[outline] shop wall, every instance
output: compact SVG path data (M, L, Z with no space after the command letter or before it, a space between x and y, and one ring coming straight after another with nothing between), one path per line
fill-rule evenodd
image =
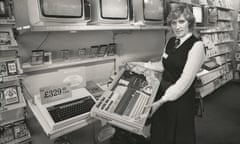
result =
M29 60L31 57L31 51L35 49L42 49L52 51L60 50L65 49L75 50L78 48L90 47L92 45L107 44L113 42L117 43L117 53L119 56L118 61L118 65L124 64L127 61L140 60L144 60L155 57L161 55L165 40L164 31L158 30L152 31L154 30L136 31L135 30L129 31L106 31L99 30L95 31L80 31L72 33L70 32L32 32L28 31L20 34L17 38L18 43L20 48L20 55L23 62ZM96 65L87 66L87 80L91 79L99 81L108 78L113 71L114 67L113 62L103 63ZM27 0L14 0L16 20L17 22L17 27L22 26L29 25L27 7Z

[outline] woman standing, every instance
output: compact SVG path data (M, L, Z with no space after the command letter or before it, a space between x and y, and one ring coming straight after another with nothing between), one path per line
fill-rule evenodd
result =
M195 20L192 12L188 6L184 5L179 5L171 11L167 19L168 23L170 26L175 36L169 39L163 54L160 62L152 63L144 63L145 68L146 67L159 71L163 71L162 79L160 85L155 101L153 104L146 106L151 108L151 117L152 115L151 124L151 144L195 144L195 125L194 121L195 111L195 92L194 83L196 75L204 61L205 52L204 47L202 41L193 35L193 31L195 23ZM134 63L142 65L143 63Z

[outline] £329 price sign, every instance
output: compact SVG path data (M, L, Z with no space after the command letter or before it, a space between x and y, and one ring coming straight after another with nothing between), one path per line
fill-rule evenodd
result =
M70 97L72 96L71 89L69 85L67 84L61 84L59 85L50 86L46 87L40 88L40 93L42 105L43 104L51 102L65 98Z

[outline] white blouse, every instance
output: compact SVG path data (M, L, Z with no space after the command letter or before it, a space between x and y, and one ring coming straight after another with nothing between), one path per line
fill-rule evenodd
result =
M173 101L177 99L181 96L188 90L195 78L197 73L200 69L204 61L205 57L205 55L203 43L202 41L197 41L193 46L191 50L189 51L188 55L187 60L182 73L179 79L166 90L164 96L161 98L167 101ZM155 62L153 63L149 62L144 64L145 67L161 72L165 70L164 69L162 62L163 61L158 61L160 62ZM180 43L178 47L177 48L186 40L193 34L190 33L180 39Z

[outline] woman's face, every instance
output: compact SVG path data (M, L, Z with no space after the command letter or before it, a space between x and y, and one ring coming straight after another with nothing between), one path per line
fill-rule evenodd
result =
M171 23L171 27L173 31L177 38L181 38L185 36L186 34L190 32L189 29L189 23L186 19L182 13L180 16L181 17L176 18L178 19L173 19Z

